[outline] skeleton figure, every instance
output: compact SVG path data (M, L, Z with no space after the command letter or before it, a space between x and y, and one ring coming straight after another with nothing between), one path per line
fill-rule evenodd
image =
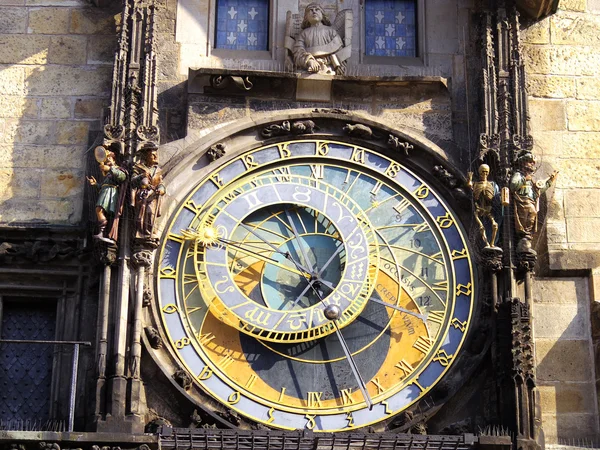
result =
M487 164L482 164L479 168L479 181L475 182L472 181L472 172L469 172L469 186L472 190L475 203L475 218L479 228L481 236L485 244L485 248L500 249L495 246L496 238L499 226L494 217L493 210L493 203L499 193L499 187L495 182L487 180L491 169ZM490 221L492 230L491 238L488 240L484 221Z

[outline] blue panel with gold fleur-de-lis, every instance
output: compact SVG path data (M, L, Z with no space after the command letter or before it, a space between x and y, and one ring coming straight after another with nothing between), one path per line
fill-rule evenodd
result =
M413 57L417 56L416 25L416 0L367 0L365 7L365 55L372 56Z
M239 50L268 50L269 12L269 4L268 0L218 0L216 23L216 48Z

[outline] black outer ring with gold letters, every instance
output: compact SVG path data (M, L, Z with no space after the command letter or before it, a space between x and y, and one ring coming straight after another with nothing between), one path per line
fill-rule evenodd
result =
M281 429L311 429L315 431L345 431L383 421L404 410L428 393L442 378L457 357L471 323L476 289L471 258L464 234L455 216L434 189L402 165L369 149L341 142L317 140L299 140L264 146L243 154L225 164L193 188L172 219L161 243L156 288L163 326L178 360L202 390L224 405L257 422ZM379 252L379 271L371 282L374 288L365 308L342 330L375 406L370 410L348 369L334 334L298 343L267 342L247 334L211 312L212 299L203 299L198 284L195 243L185 239L183 231L197 228L228 191L268 172L279 175L304 177L346 192L363 209L377 235L376 246Z

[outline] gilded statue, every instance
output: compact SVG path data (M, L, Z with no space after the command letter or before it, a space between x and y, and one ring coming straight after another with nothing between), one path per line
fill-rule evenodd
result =
M479 181L473 182L472 177L472 172L468 172L468 186L472 189L475 206L475 217L482 239L485 244L485 249L502 250L496 246L496 242L499 225L494 213L494 202L498 201L500 191L498 185L493 181L488 180L490 172L490 167L486 164L481 164L478 169ZM491 224L491 235L488 240L485 222Z
M323 7L318 3L310 3L305 9L302 21L299 14L288 13L286 25L286 47L290 53L290 57L295 68L311 73L334 75L341 75L345 73L346 64L351 52L352 18L352 10L346 10L340 11L332 23L327 16Z
M104 146L100 146L95 149L95 157L99 164L99 168L104 178L99 184L94 176L86 177L91 186L95 186L98 190L98 196L95 209L97 220L97 233L93 238L109 243L113 243L117 240L118 232L118 221L114 219L120 215L123 203L123 190L121 186L125 181L128 173L116 164L116 160L115 153L107 150ZM110 219L113 223L107 233L106 231Z
M536 253L531 247L531 243L534 234L537 230L537 221L539 209L539 199L552 185L558 174L558 171L554 171L548 178L536 181L533 178L536 161L534 155L528 151L522 151L517 158L517 169L512 176L510 180L510 189L513 195L515 212L515 228L519 241L517 247L517 251L523 253Z

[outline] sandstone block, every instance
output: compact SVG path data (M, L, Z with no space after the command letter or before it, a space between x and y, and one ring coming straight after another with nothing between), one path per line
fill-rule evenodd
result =
M210 127L215 125L245 117L246 115L246 110L245 105L230 105L208 104L194 104L189 107L188 125L188 129L201 129Z
M417 129L422 131L430 138L446 141L451 141L453 136L452 131L452 125L451 114L444 112L440 113L436 112L425 112L386 110L381 111L381 118L389 124L392 125L402 124L407 127Z
M570 132L564 134L562 142L563 146L562 151L562 155L567 155L571 158L598 158L598 153L597 149L600 148L600 132Z
M527 84L528 94L534 97L563 98L574 98L576 95L576 79L572 77L557 76L547 75L549 76L536 75L532 75L527 78Z
M71 117L71 103L69 98L59 97L53 97L49 98L44 98L41 100L40 117L44 119L63 119Z
M13 144L0 144L0 169L9 169L14 167L13 154Z
M562 146L563 135L567 133L563 131L549 131L531 130L535 145L534 149L537 154L542 157L551 156L559 156L563 154L563 144Z
M524 43L539 44L544 44L550 42L550 28L548 20L540 20L540 21L528 26L522 33Z
M559 159L556 167L560 172L555 184L557 188L596 188L600 187L600 178L598 175L600 168L600 159L583 160L571 159Z
M585 46L561 46L529 45L524 47L524 60L528 73L566 75L582 75L593 76L600 71L600 48Z
M531 124L532 129L548 131L566 130L566 122L565 105L562 100L536 100L530 100Z
M428 31L428 35L433 37L428 42L428 49L430 52L437 53L451 54L458 53L458 42L457 7L456 3L442 0L434 0L432 4L428 4L428 15L427 19Z
M16 143L33 144L50 144L54 143L56 131L56 123L52 121L30 121L22 120L18 123L14 139Z
M57 36L51 38L49 53L48 58L48 62L52 64L67 64L72 65L85 64L87 60L86 50L87 40L85 36Z
M0 0L0 6L21 6L25 4L25 0Z
M83 153L86 149L82 146L43 145L14 145L14 152L11 147L11 163L14 168L37 168L50 169L54 168L61 169L81 169L83 166Z
M0 63L19 64L43 64L47 63L47 58L50 38L47 36L25 35L0 35Z
M600 28L600 17L590 14L581 14L560 13L550 17L552 40L553 44L559 44L595 46L600 44L600 36L598 32Z
M111 67L97 67L95 66L87 67L46 66L26 69L26 91L28 95L68 95L73 96L88 95L95 96L109 94L112 71Z
M567 218L567 234L568 242L591 242L595 243L600 242L600 235L598 232L600 225L600 218L591 218Z
M38 196L40 191L40 173L31 173L31 171L15 170L10 168L8 169L0 169L0 198L7 199L18 196L22 198L26 197L29 198Z
M574 189L574 190L565 190L565 213L566 217L600 217L600 189Z
M585 11L586 9L586 0L560 0L559 5L559 10L581 11Z
M57 137L56 142L59 144L87 144L88 142L89 122L83 122L63 121L58 124Z
M80 220L81 214L81 201L72 198L57 200L45 200L33 202L28 199L14 198L4 203L2 214L0 221L6 223L17 222L21 223L26 222L64 224L75 224Z
M545 303L536 303L533 309L535 329L535 339L542 338L562 340L565 339L586 339L590 337L589 317L589 313L586 306L583 301L578 302L575 298L573 303L556 305Z
M29 12L28 33L33 34L67 34L69 25L70 13L70 9L62 7L46 7L42 8L30 8Z
M537 377L540 382L550 381L555 382L576 381L581 382L589 382L593 381L592 373L593 365L590 356L590 344L588 340L568 340L538 339L536 342L536 351Z
M14 143L15 138L18 126L20 121L16 119L0 119L0 142L9 143Z
M17 118L21 116L23 111L25 108L25 99L20 96L10 96L6 95L4 96L0 96L0 117L9 118Z
M600 0L588 0L588 9L593 12L597 13L600 12Z
M39 118L40 107L41 101L35 98L26 97L22 117L28 119L34 119Z
M555 385L543 385L538 387L540 394L541 406L543 414L585 413L593 413L595 408L594 401L594 397L595 383L563 383Z
M112 64L115 56L115 51L117 47L117 41L114 36L111 35L107 36L90 36L88 40L88 47L87 64Z
M0 66L0 95L24 95L24 70L22 67L8 66Z
M89 7L89 2L82 0L25 0L28 6L50 6L69 7L73 6L74 7Z
M566 243L567 241L566 223L563 219L563 221L548 221L546 224L546 231L547 239L549 244L555 244Z
M103 10L92 8L81 8L79 9L73 9L71 14L70 29L70 33L81 34L104 34L114 36L115 30L115 17L108 12Z
M27 9L20 7L6 7L2 6L0 9L0 34L19 33L26 33L27 27Z
M96 98L79 98L75 100L74 114L75 112L75 118L82 118L101 119L103 110L110 103L108 99Z
M598 81L596 77L586 77L582 78L579 78L576 80L577 96L578 99L589 100L600 100L600 87Z
M546 444L554 444L577 440L579 442L584 439L594 440L597 436L598 427L596 414L542 414L542 424L544 431ZM574 448L570 446L566 448Z
M535 303L552 303L556 304L577 303L579 297L587 298L588 294L588 287L587 278L544 278L536 277L533 284L532 295Z
M600 131L600 102L590 101L567 101L567 113L569 130L582 131Z
M41 196L45 198L75 196L80 195L83 191L84 182L85 178L83 172L76 170L51 170L45 169L42 174L41 187Z
M557 222L558 221L564 221L564 192L562 189L558 189L554 188L547 197L547 202L548 206L547 210L546 219L549 221ZM547 171L551 173L551 168Z

